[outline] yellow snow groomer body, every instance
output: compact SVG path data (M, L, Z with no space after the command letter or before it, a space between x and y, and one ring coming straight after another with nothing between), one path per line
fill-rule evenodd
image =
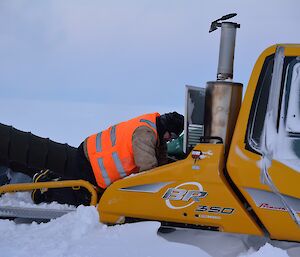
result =
M234 99L240 99L235 92L237 85L224 85L230 88L230 96L235 104L224 109L222 103L218 101L218 97L209 101L215 117L222 108L224 112L219 121L226 120L227 124L224 143L201 143L196 145L184 159L169 164L113 183L106 191L102 197L98 206L101 222L112 224L141 220L159 220L166 226L189 227L257 235L267 235L273 239L295 241L300 241L300 118L299 114L300 90L300 45L274 45L264 51L255 64L237 120L231 120L235 115L233 110L240 108ZM219 81L211 91L215 92L219 90ZM218 131L218 128L211 129L211 136L216 136L213 131ZM215 118L215 127L220 125Z

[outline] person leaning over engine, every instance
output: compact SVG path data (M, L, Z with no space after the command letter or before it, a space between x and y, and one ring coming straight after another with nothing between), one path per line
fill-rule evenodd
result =
M134 173L150 169L163 164L167 163L166 144L165 142L171 139L171 133L175 133L177 137L182 132L183 126L183 117L176 113L171 113L160 116L157 112L140 116L132 119L126 122L122 122L107 129L91 136L86 139L83 144L84 152L91 165L98 186L102 188L106 188L113 182Z
M167 163L167 151L166 142L172 138L172 132L177 138L183 130L184 117L176 112L161 115L157 113L146 114L112 126L105 130L90 136L79 146L78 150L82 158L90 164L82 172L89 173L89 181L93 184L98 186L102 191L112 183L129 175L138 172L148 170ZM41 193L32 198L37 202L46 201L49 199L43 199L43 194ZM46 174L50 172L42 172L40 178L34 181L40 181L52 174ZM62 202L58 197L57 201Z
M6 165L14 170L24 173L32 177L34 182L42 182L54 180L75 179L83 179L88 181L98 188L100 196L110 184L131 174L151 169L167 163L167 149L166 142L180 135L183 130L184 117L176 112L162 114L156 113L146 114L112 126L107 129L88 137L82 142L78 148L74 148L65 144L60 144L47 139L38 137L34 135L15 130L11 127L16 132L10 133L11 137L8 153L14 153L13 149L24 150L26 153L26 158L18 160L17 156L6 156ZM89 200L84 190L73 190L69 188L62 189L34 190L32 194L32 198L35 203L56 201L60 203L66 203L76 205L83 204L87 204ZM0 162L4 159L1 155L1 144L0 147ZM27 136L27 140L22 140L22 132L24 137ZM36 170L42 170L35 174ZM14 133L18 134L14 137Z

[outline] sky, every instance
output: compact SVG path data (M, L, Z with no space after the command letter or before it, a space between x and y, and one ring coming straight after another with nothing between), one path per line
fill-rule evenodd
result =
M120 0L87 0L47 0L43 1L23 0L0 0L0 122L51 139L76 146L87 136L105 128L110 125L144 113L157 111L161 113L175 111L183 113L185 85L205 86L206 82L216 79L220 33L220 29L209 35L208 30L212 21L228 13L235 12L239 14L232 20L241 24L241 28L237 31L234 74L234 81L243 83L246 88L254 64L260 53L269 46L276 43L300 43L300 37L296 30L300 21L300 2L296 0L243 0L180 1Z

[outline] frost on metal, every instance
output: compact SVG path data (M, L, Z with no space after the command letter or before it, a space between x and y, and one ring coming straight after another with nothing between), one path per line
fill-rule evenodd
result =
M288 67L288 72L291 68L291 79L288 84L287 77L282 78L282 70L284 58L283 49L279 47L275 62L270 95L268 100L268 104L261 141L262 143L261 148L263 159L261 163L266 168L270 167L272 160L276 160L297 171L300 172L300 140L294 135L299 135L300 131L300 63L296 63L293 67ZM281 108L281 113L278 115L278 107L280 104L280 89L282 80L284 80L285 87L282 93ZM279 119L279 127L277 130L277 123Z
M296 133L300 132L300 63L297 63L293 68L292 78L291 82L290 91L291 92L289 96L289 102L287 112L286 124L286 128L287 132Z
M274 140L276 142L276 146L273 158L275 159L296 171L300 172L300 140L294 135L299 135L300 131L300 63L296 63L292 68L292 73L290 85L287 85L287 81L285 81L286 87L284 88L283 95L280 118L280 124L278 134Z
M278 47L276 52L270 93L267 106L267 110L265 118L261 141L262 142L261 149L262 154L261 169L261 182L269 186L269 187L282 203L289 213L292 219L300 226L300 219L295 210L291 206L287 199L281 194L276 185L275 185L269 172L269 168L271 167L273 159L286 163L289 163L288 158L295 160L297 160L293 154L291 146L292 139L289 139L288 131L284 127L284 104L286 101L286 87L283 96L281 112L279 117L280 121L280 125L277 132L278 108L280 101L280 93L282 77L282 73L284 60L284 47ZM299 77L297 74L295 77ZM293 103L291 103L294 108Z

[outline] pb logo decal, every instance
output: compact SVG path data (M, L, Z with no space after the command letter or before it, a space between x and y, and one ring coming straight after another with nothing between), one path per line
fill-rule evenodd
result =
M203 188L201 184L197 182L188 182L181 184L173 188L169 188L161 198L166 199L166 204L169 208L174 209L182 209L187 207L195 203L200 201L200 199L206 197L208 193L204 191L203 192ZM196 190L188 190L183 188L190 186L196 187ZM183 203L178 206L172 203L171 201L182 201L180 202Z

